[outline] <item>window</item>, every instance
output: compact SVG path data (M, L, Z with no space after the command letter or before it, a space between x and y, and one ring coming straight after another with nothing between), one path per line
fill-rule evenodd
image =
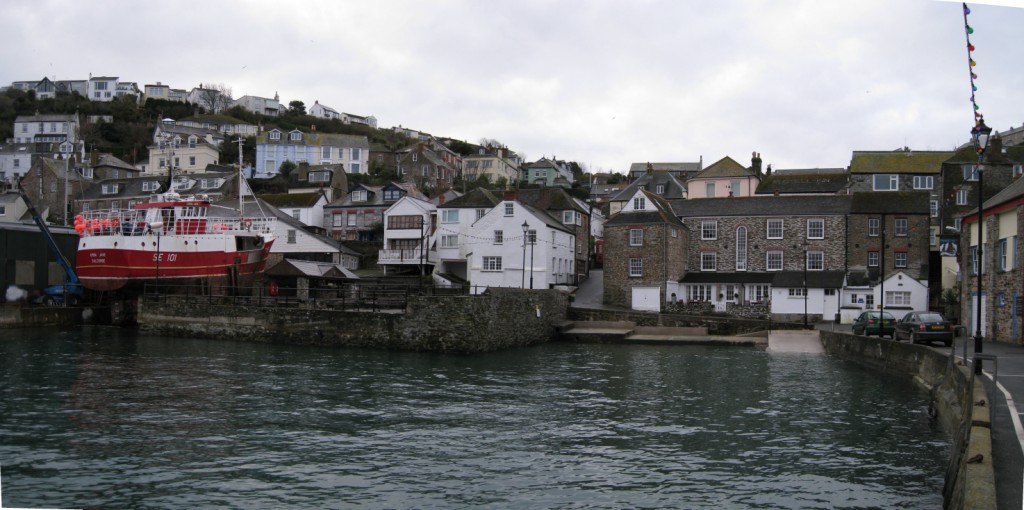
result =
M629 229L629 242L630 246L643 246L643 235L644 233L642 229Z
M747 271L747 228L742 226L737 228L736 233L736 271Z
M907 291L885 291L885 299L886 305L895 306L911 306L911 292Z
M218 179L206 178L200 180L200 187L205 190L213 189L218 187Z
M118 184L102 184L102 194L106 195L111 194L116 194L118 191Z
M769 285L765 284L747 284L748 294L748 301L755 303L759 303L766 302L769 297Z
M458 235L452 234L446 235L441 235L441 248L458 248Z
M788 296L791 297L802 298L806 296L806 289L802 288L788 288Z
M154 181L144 181L142 184L142 191L147 192L151 192L159 190L160 186L158 182Z
M581 225L581 216L578 212L574 211L563 211L563 223L569 225Z
M781 271L783 268L783 251L768 251L766 255L766 271Z
M868 218L868 230L867 235L869 236L876 237L880 235L880 218Z
M873 191L898 191L898 176L895 174L878 174L873 176Z
M716 271L717 259L717 254L714 252L701 252L701 271Z
M954 221L954 225L953 226L955 231L959 232L961 230L962 224L962 220L961 218L957 218L952 221Z
M908 235L909 229L909 222L907 218L896 218L894 221L894 235L900 237L904 237Z
M938 217L939 206L939 202L936 200L931 200L929 205L930 217L934 218Z
M629 258L629 277L643 277L643 262L642 258Z
M347 216L347 226L352 227L356 227L357 225L357 213L353 213L349 212Z
M385 189L384 192L384 201L398 201L401 197L401 191L397 189Z
M824 251L810 250L807 253L807 270L812 271L824 271Z
M332 226L335 227L341 227L342 225L343 214L335 214L333 215L332 216Z
M443 209L442 212L442 223L459 223L459 209Z
M929 190L933 189L934 185L934 176L913 176L913 189L918 190Z
M194 156L190 156L189 159L189 166L191 167L195 167L196 165L196 157Z
M963 181L977 181L978 175L978 165L971 164L969 165L962 165L963 175Z
M1010 269L1009 264L1007 245L1007 239L1001 239L997 241L996 250L997 267L1000 272L1004 272Z
M784 219L767 219L767 239L782 239L783 235Z
M402 229L414 229L418 230L422 229L424 217L420 215L395 215L387 217L387 228L395 230Z
M899 268L907 268L908 256L907 252L898 251L894 253L894 267Z
M506 202L504 206L504 216L508 217L514 215L514 204L510 202Z
M351 159L356 160L362 159L361 158L361 149L359 148L352 148L351 151ZM339 149L339 152L343 151L343 149Z
M836 289L824 289L824 295L827 296L835 296L836 294Z
M968 203L969 190L966 188L961 188L956 191L956 205L967 205Z
M665 191L665 186L662 184L658 184L656 187L656 194L661 195L663 195Z
M483 271L502 271L502 256L483 256Z
M330 160L331 158L332 148L328 146L326 146L321 148L321 159L326 160Z
M356 190L352 192L352 202L365 202L367 199L367 194L366 190Z
M695 301L699 302L706 301L710 301L711 297L711 285L686 285L684 294L686 297L687 301Z
M645 206L646 202L645 198L641 197L637 197L633 199L633 210L645 210Z
M287 244L296 244L297 234L296 230L290 228L287 232Z
M867 253L867 265L870 267L878 267L880 258L880 252L876 250L869 250Z
M355 174L361 173L361 167L360 163L350 163L350 167L351 173L357 173Z
M807 222L807 239L824 239L824 219L808 219Z
M298 220L300 219L301 213L300 209L293 209L291 215L293 219Z
M978 255L977 246L971 246L971 274L978 275Z
M328 182L330 178L330 172L326 171L318 171L314 172L310 172L308 175L308 181L312 183L313 182ZM385 199L387 199L387 195L390 190L385 190Z
M197 137L195 136L190 136L188 139L188 147L194 150L197 146Z
M707 198L711 198L715 197L715 187L716 187L714 182L709 182L705 184L706 192L705 190L706 196Z
M289 133L289 140L292 141L301 141L302 139L302 133L299 131L294 131Z
M413 162L417 162L418 160L418 154L416 153L412 153L411 156L411 161Z
M713 240L717 239L717 220L703 220L701 226L701 240Z
M537 240L537 230L529 230L526 232L525 239L526 243L531 245L536 244Z
M503 244L503 231L501 230L495 230L494 233L493 243L496 245L500 245Z

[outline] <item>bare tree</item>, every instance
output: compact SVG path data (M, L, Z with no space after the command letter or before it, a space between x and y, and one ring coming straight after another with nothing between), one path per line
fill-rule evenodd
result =
M208 83L199 85L198 92L198 99L200 106L204 107L211 113L218 113L230 107L233 101L231 89L222 84L216 84Z

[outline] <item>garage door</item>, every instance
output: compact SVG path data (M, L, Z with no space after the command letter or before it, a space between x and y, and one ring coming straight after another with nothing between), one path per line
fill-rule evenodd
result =
M632 290L632 309L644 311L660 311L661 300L660 299L660 287L634 287Z

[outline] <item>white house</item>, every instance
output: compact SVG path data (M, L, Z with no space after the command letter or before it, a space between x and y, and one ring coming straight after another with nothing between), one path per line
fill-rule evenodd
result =
M262 216L273 217L277 219L271 222L276 238L270 252L271 256L268 266L284 258L339 263L345 268L351 270L358 269L359 253L328 237L314 234L307 230L304 225L289 214L263 200L259 200L258 205L250 200L245 203L245 215L256 217ZM227 200L218 205L233 207Z
M307 226L323 228L324 207L329 202L323 190L315 190L310 192L298 193L290 193L267 195L262 194L260 198L270 203L295 220Z
M308 112L310 116L327 119L341 119L341 115L337 110L321 104L316 100L313 106L310 107Z
M849 282L842 292L839 310L833 310L832 313L840 312L841 316L841 323L847 324L852 323L861 312L867 310L876 310L884 303L884 309L898 319L902 317L906 312L917 310L928 310L929 292L928 282L916 280L903 272L895 272L881 284L874 284L866 283L859 285L855 282Z
M118 77L90 77L88 81L86 97L92 101L108 102L113 100L118 87Z
M476 240L469 237L473 223L484 216L501 201L484 188L476 188L462 196L437 206L437 219L430 245L436 249L436 263L434 271L434 281L441 286L468 282L470 276L468 268L468 258L472 253Z
M40 115L22 116L15 117L13 139L15 143L60 143L66 141L77 144L80 127L80 122L77 114L38 114Z
M389 207L384 213L384 233L383 248L379 251L378 264L384 267L386 274L389 268L395 270L417 268L421 271L432 272L437 256L436 250L431 250L430 241L436 216L436 206L429 202L408 196L403 197Z
M544 211L526 205L510 196L472 223L465 237L465 249L471 292L478 293L489 287L503 287L543 289L570 284L575 268L575 233L569 230L561 221Z

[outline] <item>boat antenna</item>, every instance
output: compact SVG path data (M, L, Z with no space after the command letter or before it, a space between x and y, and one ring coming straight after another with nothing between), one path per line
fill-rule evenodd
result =
M244 140L241 136L234 142L238 144L239 162L238 178L239 186L239 212L240 218L245 216L244 211L244 194L246 187L254 198L254 202L263 217L267 216L260 203L256 198L251 186L248 186L244 174L242 166L243 162L242 150L244 145Z

